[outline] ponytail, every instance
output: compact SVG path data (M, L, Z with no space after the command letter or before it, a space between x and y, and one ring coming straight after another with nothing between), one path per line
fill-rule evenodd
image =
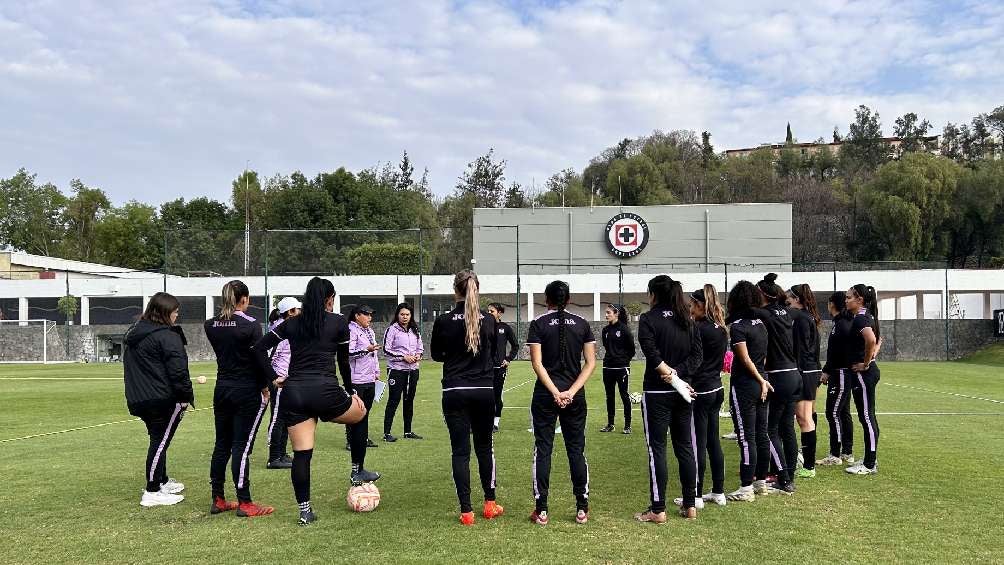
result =
M794 296L798 298L803 307L809 315L813 318L815 325L819 328L822 323L822 319L819 313L814 295L808 284L801 284L790 287L790 291Z
M778 285L776 284L777 274L773 273L769 273L755 285L766 298L769 303L776 303L782 300L784 293L783 289Z
M648 292L654 296L656 304L668 308L672 311L674 320L683 328L690 328L690 320L689 313L684 300L683 292L681 282L672 279L669 275L658 275L649 281L648 286Z
M570 291L568 283L558 280L554 280L545 287L545 296L548 304L557 310L559 327L558 329L559 345L559 354L561 359L564 359L566 350L566 334L565 312L570 296Z
M277 308L273 308L269 314L268 319L267 318L269 324L273 324L278 321L282 318L282 316Z
M221 300L221 305L219 315L221 319L229 320L236 313L237 305L243 298L250 296L249 290L245 283L239 280L233 280L223 285Z
M464 314L466 331L465 340L468 350L475 355L480 351L480 338L481 322L479 288L479 282L476 274L467 268L456 274L454 282L454 291L459 296L463 296L465 303Z
M609 303L608 307L617 314L617 319L619 323L627 325L629 321L628 315L625 307L621 304Z
M297 337L308 339L316 339L321 333L327 312L326 305L328 299L335 296L335 290L331 281L314 276L308 283L303 294L302 309L300 316L301 322L294 326Z
M880 336L879 318L878 307L878 300L877 293L874 287L861 284L857 284L852 287L854 294L863 299L863 305L872 315L874 321L873 328L877 340Z
M724 310L718 298L718 294L716 288L710 284L705 284L703 288L703 294L705 301L705 310L707 319L725 329L727 335L728 333L728 328L725 322Z

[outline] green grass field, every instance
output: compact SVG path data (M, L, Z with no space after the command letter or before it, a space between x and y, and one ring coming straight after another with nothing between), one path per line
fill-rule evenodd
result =
M694 523L676 519L663 526L635 523L631 514L647 507L647 460L637 407L635 435L597 433L605 421L602 384L597 374L589 385L590 420L587 449L591 473L591 521L586 526L575 525L565 454L558 440L552 475L551 524L544 529L526 522L532 507L530 476L532 437L527 431L531 371L527 363L516 363L510 373L501 433L496 436L499 498L508 513L498 520L463 529L458 523L447 433L441 417L438 365L424 364L416 410L416 430L426 436L425 441L379 442L379 424L370 434L381 446L369 452L367 466L383 473L381 507L370 514L354 514L345 508L348 461L342 426L321 425L312 470L312 497L320 521L308 528L299 528L288 472L265 470L265 428L263 424L253 458L252 488L256 499L277 506L274 516L250 520L209 514L208 463L213 441L211 403L213 382L196 386L198 411L187 414L170 449L170 474L187 485L186 500L178 506L146 509L138 506L147 440L144 426L125 412L120 365L0 366L0 392L5 401L0 416L0 561L5 563L76 562L276 562L478 562L482 563L557 562L1000 562L1004 500L1004 356L999 348L959 363L884 363L877 403L881 428L879 475L853 478L838 468L819 468L817 479L800 481L797 495L706 508ZM736 444L724 441L728 489L738 484ZM26 439L17 438L109 422L118 423ZM213 376L213 364L194 364L192 374ZM862 455L861 427L855 420L855 455ZM827 447L826 427L820 415L820 457ZM676 492L675 461L671 460L669 490ZM375 421L382 422L383 404L374 407ZM641 390L638 376L631 389Z

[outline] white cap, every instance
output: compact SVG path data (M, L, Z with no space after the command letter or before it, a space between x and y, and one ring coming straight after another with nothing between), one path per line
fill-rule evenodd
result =
M278 303L277 308L280 314L285 314L290 310L295 308L298 309L302 308L302 303L294 297L288 297L290 296L284 298Z

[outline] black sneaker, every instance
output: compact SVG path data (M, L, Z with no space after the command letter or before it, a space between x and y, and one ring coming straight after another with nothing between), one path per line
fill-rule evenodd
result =
M605 433L613 432L615 428L612 424L608 424L608 425L600 429L599 431Z
M630 435L632 432L632 428L629 426L627 426L623 429L622 434L626 435Z
M367 438L367 448L374 448L379 447L377 446L379 445L372 441L372 439Z
M394 435L387 433L389 434L384 434L383 439L386 442L395 442L397 441L397 437L393 436Z
M267 469L292 469L292 459L285 455L283 455L275 459L268 461L266 465Z
M351 451L351 443L347 441L345 449L347 451Z
M364 469L360 469L350 473L350 481L355 487L364 483L369 483L377 481L382 476L377 472L369 471Z
M316 515L311 511L301 511L298 522L298 526L306 526L316 521L317 519Z
M498 425L493 425L493 434L499 432L499 428Z
M421 440L423 437L413 432L406 432L403 436L404 438L409 439Z

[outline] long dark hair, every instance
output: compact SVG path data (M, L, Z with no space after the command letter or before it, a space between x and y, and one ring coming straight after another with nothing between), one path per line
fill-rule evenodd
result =
M273 308L269 314L268 319L267 318L269 325L273 324L283 317L282 316L277 308Z
M172 325L171 320L171 314L180 308L180 304L176 297L165 292L156 292L151 298L141 318L142 319L152 323L164 325Z
M413 331L417 336L419 333L419 328L414 316L414 310L410 303L404 302L399 304L396 308L394 316L393 323L400 325L399 322L399 315L402 310L407 309L411 314L407 328L408 331Z
M317 338L321 333L327 312L325 305L328 299L335 296L335 290L331 281L314 276L308 283L304 292L302 302L302 310L299 323L295 325L297 337L307 339Z
M831 294L828 300L828 302L833 304L841 315L845 313L846 309L846 292L838 291Z
M850 288L855 295L862 298L864 307L871 313L874 321L873 327L875 334L877 340L880 336L880 331L878 313L878 300L877 293L874 287L861 284L857 284Z
M566 335L565 312L570 296L570 291L568 283L564 281L556 280L548 284L545 288L545 296L548 304L556 309L558 314L559 326L558 332L559 340L559 352L562 359L566 351Z
M776 273L768 273L762 280L758 282L756 286L766 298L770 304L783 302L784 294L784 290L775 282L778 276Z
M656 305L667 307L672 311L674 320L682 327L689 327L690 323L689 315L684 298L682 287L679 281L675 281L669 275L657 275L648 282L648 292L654 296Z
M239 280L233 280L226 283L223 287L221 295L221 303L219 315L221 319L229 319L235 314L237 305L243 298L251 296L249 290L246 284Z
M608 303L608 308L617 313L617 320L619 323L627 325L629 320L627 312L623 305L612 303Z
M790 292L797 297L807 312L813 319L817 328L821 326L822 319L819 313L814 295L809 285L804 284L795 285L790 288Z
M734 321L749 313L754 307L759 307L761 300L761 292L756 285L746 280L741 280L737 282L729 293L727 298L728 322Z

